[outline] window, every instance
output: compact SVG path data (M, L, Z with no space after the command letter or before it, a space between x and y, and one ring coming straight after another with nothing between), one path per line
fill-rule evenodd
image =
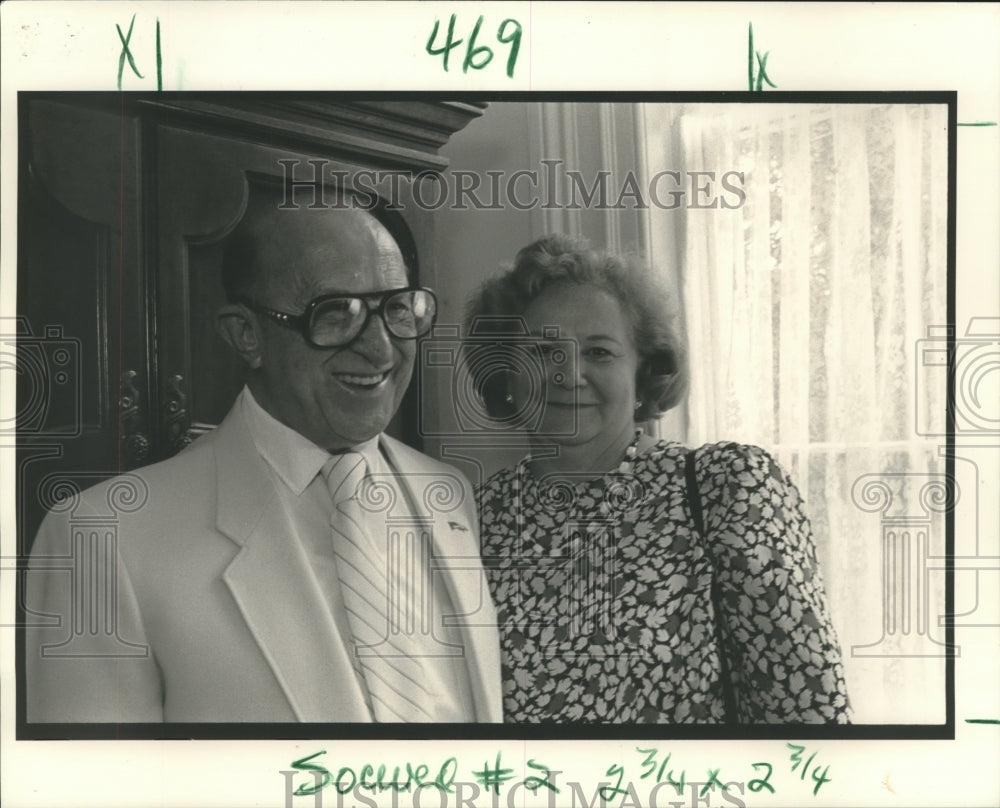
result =
M644 105L648 170L714 171L716 184L726 171L740 172L746 202L732 209L708 208L650 209L650 232L654 264L675 268L691 347L692 381L687 407L663 423L664 433L694 446L723 439L760 445L773 453L802 491L813 526L858 723L937 723L944 720L943 575L945 489L943 437L927 434L928 419L938 419L946 406L945 367L936 374L917 358L929 329L946 323L947 111L943 105Z

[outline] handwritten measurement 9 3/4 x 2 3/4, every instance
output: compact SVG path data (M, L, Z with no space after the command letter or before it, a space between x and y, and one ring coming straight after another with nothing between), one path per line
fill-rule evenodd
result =
M339 798L349 795L366 805L378 805L370 798L383 793L416 795L425 789L435 790L441 795L465 795L466 799L457 804L475 807L474 799L481 794L496 798L506 791L507 805L513 805L515 793L520 789L536 793L584 795L581 782L558 781L559 771L530 757L525 764L530 773L519 775L514 767L504 764L502 752L460 778L461 765L456 757L449 757L437 767L421 763L389 766L382 764L331 766L319 759L327 752L321 750L292 762L291 769L278 772L284 777L286 806L292 808L294 797L315 797L315 808L322 808L322 791L327 789L336 795L338 808L342 805ZM715 793L717 803L745 808L746 803L742 798L747 792L775 794L784 783L771 781L777 766L765 760L734 768L708 767L703 778L684 756L656 748L635 747L638 758L611 764L604 772L605 780L598 784L592 798L585 798L583 804L589 805L598 799L603 808L613 808L620 800L625 804L645 804L639 795L644 788L649 790L649 797L674 795L681 799L665 803L676 808L687 805L683 798L690 792L691 804L711 808L710 795ZM830 779L830 767L817 759L820 750L788 742L785 746L786 767L804 783L809 777L813 798Z

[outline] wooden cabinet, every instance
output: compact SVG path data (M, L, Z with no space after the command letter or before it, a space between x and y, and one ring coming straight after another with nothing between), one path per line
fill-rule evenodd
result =
M432 286L433 213L414 204L412 186L421 172L442 170L447 162L437 152L450 136L483 112L484 104L413 99L360 99L354 95L281 94L131 95L23 93L19 100L18 317L5 328L18 336L17 416L19 533L25 553L45 511L66 489L87 487L108 476L167 458L219 422L241 387L241 368L215 333L213 313L223 298L219 269L224 238L238 222L255 182L311 179L317 169L325 183L363 171L376 189L397 198L390 200L416 249L418 281ZM420 448L412 390L389 431ZM297 190L297 201L309 204L312 190Z

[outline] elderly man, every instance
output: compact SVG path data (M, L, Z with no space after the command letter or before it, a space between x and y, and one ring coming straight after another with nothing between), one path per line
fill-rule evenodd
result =
M34 546L26 588L26 606L35 613L60 616L59 625L30 627L25 641L28 722L495 722L501 720L498 645L494 615L480 567L471 490L462 475L383 434L411 379L417 338L430 330L436 309L432 293L410 288L401 249L383 224L368 212L350 208L281 210L277 194L256 192L227 248L223 274L229 303L218 312L219 331L248 367L248 382L222 424L174 458L92 488L47 515ZM54 558L83 563L87 516L107 512L117 487L129 486L135 500L118 515L109 582L81 599L82 575L59 567ZM113 607L112 619L94 617L107 603Z

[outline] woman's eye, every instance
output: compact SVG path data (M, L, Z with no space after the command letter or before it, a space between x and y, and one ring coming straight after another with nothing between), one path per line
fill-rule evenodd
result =
M591 346L585 350L585 355L591 358L598 359L607 359L613 357L613 355L608 349L597 346Z

